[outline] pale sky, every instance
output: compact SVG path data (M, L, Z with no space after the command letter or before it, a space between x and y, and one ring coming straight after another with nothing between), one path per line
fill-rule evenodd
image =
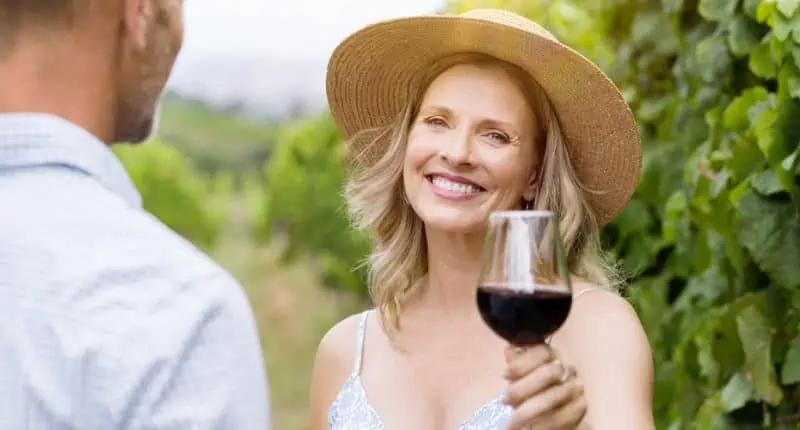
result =
M309 57L326 59L339 41L360 27L378 20L416 14L433 13L444 4L443 0L219 0L185 0L185 17L186 33L184 47L181 57L188 59L213 54L229 54L253 57L274 56Z

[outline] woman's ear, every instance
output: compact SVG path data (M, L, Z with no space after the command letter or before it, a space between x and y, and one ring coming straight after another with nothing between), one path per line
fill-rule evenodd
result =
M524 190L522 195L524 200L529 201L533 201L537 195L538 189L538 169L534 167L531 174L527 184Z

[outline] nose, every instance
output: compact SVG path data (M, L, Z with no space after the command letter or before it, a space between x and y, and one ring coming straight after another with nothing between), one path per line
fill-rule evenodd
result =
M461 132L456 132L451 134L451 138L444 142L440 151L440 157L453 165L467 165L472 164L472 154L473 156L472 140L470 134L466 130Z

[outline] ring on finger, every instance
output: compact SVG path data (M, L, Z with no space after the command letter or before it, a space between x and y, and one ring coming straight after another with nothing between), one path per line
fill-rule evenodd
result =
M571 375L571 369L563 363L560 359L556 359L557 364L561 367L562 371L559 383L563 383L568 380Z

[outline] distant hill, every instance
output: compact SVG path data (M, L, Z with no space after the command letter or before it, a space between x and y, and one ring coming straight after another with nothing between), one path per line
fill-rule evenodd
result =
M322 60L283 58L242 58L231 56L211 56L211 57L191 59L179 59L168 85L168 89L185 97L199 100L221 109L232 110L247 116L273 120L278 120L301 116L319 111L327 106L324 89L324 82L326 62Z
M267 119L253 119L244 117L235 112L228 112L208 105L204 102L185 98L172 92L165 94L157 135L165 141L177 147L180 151L189 156L201 171L212 172L222 169L236 171L262 168L264 163L269 157L280 129L281 123Z

